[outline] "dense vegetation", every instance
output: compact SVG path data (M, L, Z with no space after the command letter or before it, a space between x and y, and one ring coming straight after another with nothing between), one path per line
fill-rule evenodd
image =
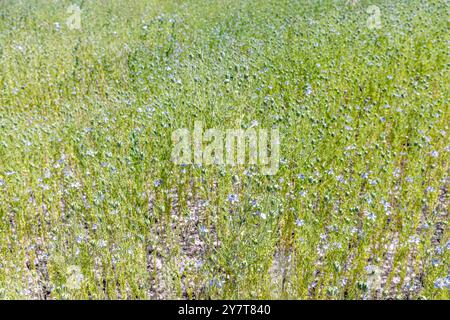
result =
M449 238L448 227L450 134L449 130L448 1L214 0L112 0L104 1L0 0L0 298L62 299L247 298L328 299L449 298ZM211 128L278 128L281 136L281 159L278 173L266 176L259 173L257 166L178 166L171 161L173 130L193 127L196 120ZM71 27L65 22L74 13L67 8L75 4L81 8L81 29ZM379 7L381 25L374 29L368 22L370 4Z

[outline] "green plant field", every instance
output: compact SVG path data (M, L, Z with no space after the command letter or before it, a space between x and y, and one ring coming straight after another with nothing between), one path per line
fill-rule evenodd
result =
M104 0L100 1L0 0L0 299L450 299L449 173L450 145L448 1L400 0L396 1L268 0ZM194 129L194 121L202 121L207 128L233 129L253 127L279 129L281 158L275 175L262 175L257 165L176 165L171 159L173 131L182 128ZM80 28L70 28L71 4L81 8ZM373 27L368 9L372 4L379 8L380 25Z

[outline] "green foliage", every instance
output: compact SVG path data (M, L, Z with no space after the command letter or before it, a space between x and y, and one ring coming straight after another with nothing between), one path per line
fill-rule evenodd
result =
M373 298L448 299L449 243L448 223L449 185L449 131L447 2L443 1L358 1L353 6L346 1L212 0L96 1L2 0L0 15L0 298L103 299L205 298L248 299L350 299ZM280 129L282 161L276 176L263 176L250 166L177 166L171 162L171 133L178 128L192 128L197 119L212 129L246 128L256 121L259 127ZM81 30L67 28L68 6L76 3L81 6ZM382 28L369 29L367 7L374 4L380 8Z

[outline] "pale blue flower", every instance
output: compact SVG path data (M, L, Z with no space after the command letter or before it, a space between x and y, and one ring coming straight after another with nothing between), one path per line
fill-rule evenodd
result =
M229 194L228 197L228 201L232 203L238 202L239 200L238 195L234 194Z

